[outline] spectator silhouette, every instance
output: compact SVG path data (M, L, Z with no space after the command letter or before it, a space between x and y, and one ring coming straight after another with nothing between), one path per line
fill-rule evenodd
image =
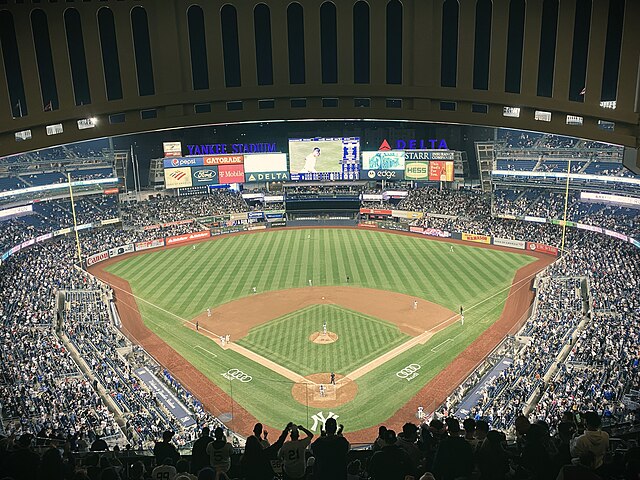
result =
M206 452L210 458L210 466L212 466L216 472L228 472L231 466L231 456L233 452L233 447L225 438L224 431L221 427L217 427L214 433L215 439L207 445Z
M480 480L504 480L509 471L509 456L503 445L506 441L505 435L501 432L493 430L487 433L486 437L478 447L477 454L477 463L480 474Z
M192 448L191 463L191 469L192 473L197 474L201 469L210 465L210 461L209 456L206 451L208 444L214 440L210 435L210 429L207 427L203 427L201 436L194 443Z
M15 445L15 449L8 453L6 474L16 480L32 480L37 477L38 470L40 465L40 459L37 453L32 450L31 443L34 435L28 434L22 434L19 438Z
M271 461L276 459L277 453L282 446L292 425L290 422L285 428L276 442L268 447L264 449L256 435L249 436L246 441L244 454L241 460L241 467L243 476L245 480L271 480L274 474L271 465Z
M342 435L336 435L337 429L337 423L335 418L329 418L325 424L325 429L326 435L319 438L311 445L311 449L315 457L314 470L315 480L346 480L347 455L349 450L349 443Z
M153 450L154 455L158 464L161 464L166 458L170 458L172 460L172 464L174 464L181 458L175 446L170 443L174 433L173 431L168 431L163 432L163 440L156 443Z
M405 476L414 473L414 469L410 458L406 451L398 446L395 432L389 429L385 433L383 448L375 453L369 461L368 470L373 480L404 480Z
M473 450L469 443L462 437L459 422L456 418L450 417L445 420L447 427L449 437L443 439L440 444L435 456L433 467L434 476L439 480L453 480L462 477L470 477L474 467Z

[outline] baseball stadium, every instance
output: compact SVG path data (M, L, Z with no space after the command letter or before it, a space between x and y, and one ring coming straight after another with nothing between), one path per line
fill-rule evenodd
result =
M640 66L640 2L629 0L447 0L198 2L167 1L46 2L9 0L0 3L0 477L10 479L423 479L631 479L640 476Z

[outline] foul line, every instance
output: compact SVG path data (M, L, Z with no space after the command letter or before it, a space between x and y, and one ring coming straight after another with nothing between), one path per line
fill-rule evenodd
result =
M338 381L345 379L355 380L396 357L418 344L425 344L443 326L459 318L460 314L455 314L443 320L422 334L409 340L390 351L353 371ZM240 354L297 383L315 384L306 378L268 359L230 341L226 347ZM543 268L501 289L464 310L470 311L508 290L517 287L506 297L505 302L522 288L526 286L525 283L545 269ZM188 324L195 328L195 323L148 301L126 290L98 277L102 281L106 282L112 289L120 291L155 308ZM199 328L219 339L218 335L204 328Z
M443 345L449 342L451 342L454 340L451 338L449 338L447 339L435 346L431 349L432 352L436 352L437 349Z
M194 348L203 350L204 351L208 353L214 357L217 357L218 355L203 347L199 345L196 345Z

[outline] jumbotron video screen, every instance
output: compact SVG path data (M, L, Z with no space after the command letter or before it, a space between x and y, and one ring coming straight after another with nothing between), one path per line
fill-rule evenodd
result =
M359 179L360 159L360 142L358 137L343 137L339 138L323 138L289 139L289 151L291 180L355 180Z

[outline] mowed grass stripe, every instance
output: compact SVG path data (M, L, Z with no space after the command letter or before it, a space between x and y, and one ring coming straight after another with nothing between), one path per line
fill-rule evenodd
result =
M269 230L251 235L232 236L198 244L195 252L188 246L127 258L106 268L128 279L134 291L145 299L181 317L189 318L188 311L197 312L250 294L254 274L264 286L260 291L306 286L310 271L316 283L343 285L348 273L354 286L381 288L427 299L456 310L461 303L467 308L479 300L489 299L467 313L468 319L463 327L458 323L437 334L425 345L415 347L358 380L359 393L355 400L334 410L350 429L364 428L382 422L499 317L507 292L501 290L508 286L515 269L534 260L517 252L511 253L456 245L454 255L448 255L449 244L418 237L403 236L367 230ZM285 424L292 419L305 424L306 408L292 400L288 394L291 384L278 375L243 357L221 349L213 342L177 325L181 322L171 315L139 302L140 309L146 324L225 391L229 392L232 385L234 400L269 425ZM343 333L334 345L341 347L334 352L324 350L316 351L308 339L309 329L320 330L322 325L319 316L310 311L304 314L309 327L294 320L288 330L259 332L259 342L278 350L288 359L306 358L310 373L335 369L339 373L352 372L351 358L362 359L379 345L385 345L372 358L394 347L394 334L377 328L375 320L368 319L365 326L343 321L344 315L335 311L330 314L329 329L334 321ZM222 377L223 367L247 370L255 379L247 384L231 383ZM422 364L421 375L410 383L398 380L395 371L415 361ZM195 288L183 280L194 270L206 270L206 276L199 273L193 277L203 284ZM217 353L217 358L210 358L192 350L195 344ZM390 262L368 258L372 255L388 254L390 248L397 258ZM429 349L451 337L446 349L435 355ZM494 275L482 265L488 262L502 274ZM305 237L310 234L319 237L310 243ZM171 284L170 291L163 296L159 293ZM380 394L390 401L379 404ZM192 299L178 311L185 298ZM358 341L347 342L347 337Z

